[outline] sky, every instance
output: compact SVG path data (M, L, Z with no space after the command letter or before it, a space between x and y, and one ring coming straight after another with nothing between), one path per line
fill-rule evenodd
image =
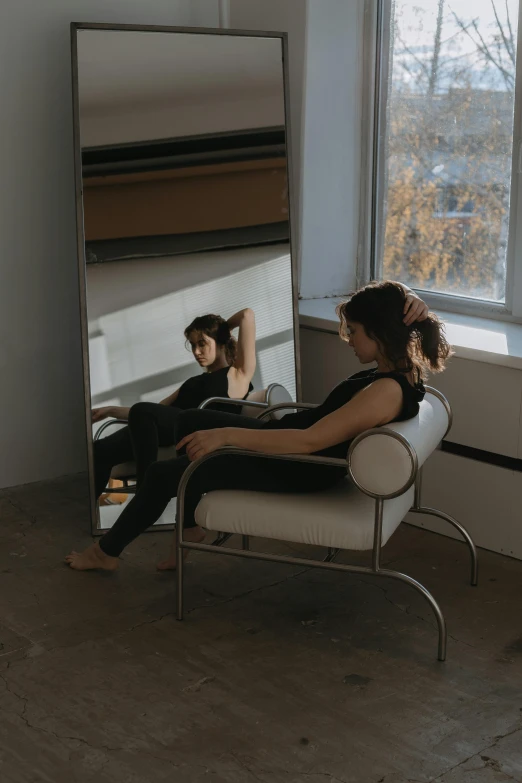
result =
M476 87L502 89L505 83L495 68L491 66L484 71L483 64L473 43L466 34L460 31L453 15L454 13L466 24L476 19L480 32L485 40L490 40L493 35L498 32L491 0L445 0L441 55L443 59L451 58L456 62L467 67L468 73L472 73L472 81ZM412 56L404 53L404 46L422 59L432 51L437 19L438 4L437 0L395 0L395 17L400 39L395 39L394 54L397 59L407 57L411 64ZM504 25L507 19L506 6L509 10L511 23L515 37L517 33L519 0L494 0L500 19ZM507 56L505 62L509 66Z
M395 0L396 8L404 13L407 20L414 23L412 29L408 30L408 25L402 25L402 34L408 44L425 44L433 41L433 35L435 30L438 6L438 0ZM445 0L443 40L458 31L452 15L454 13L464 21L479 20L480 31L487 31L495 28L495 20L491 0ZM508 0L507 4L510 14L511 23L516 26L519 4L518 0ZM495 4L502 22L506 20L505 0L495 0ZM422 10L423 29L420 29L412 12L413 7Z

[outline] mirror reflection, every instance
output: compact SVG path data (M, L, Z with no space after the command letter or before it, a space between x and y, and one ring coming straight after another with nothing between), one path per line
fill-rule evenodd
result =
M99 505L95 525L110 528L127 502L148 465L166 453L174 454L176 411L197 407L210 398L229 398L237 402L213 402L215 408L240 413L242 399L279 401L296 398L292 263L290 254L282 39L233 35L84 29L77 36L79 115L82 164L89 374L94 442L91 469ZM170 504L158 524L173 524L175 503Z

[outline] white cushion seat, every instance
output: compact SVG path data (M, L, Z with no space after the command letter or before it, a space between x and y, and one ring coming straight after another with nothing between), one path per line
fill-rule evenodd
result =
M290 493L286 494L233 490L219 490L206 494L197 506L196 520L199 525L213 531L262 537L284 541L350 550L370 550L373 546L374 531L375 501L360 491L347 477L341 483L330 489L318 492L302 494ZM414 491L412 487L408 492L397 498L385 501L383 521L383 545L387 541L400 524L412 504Z

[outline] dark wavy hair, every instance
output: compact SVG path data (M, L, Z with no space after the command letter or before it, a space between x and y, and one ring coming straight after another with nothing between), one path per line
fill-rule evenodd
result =
M378 343L383 354L391 366L404 373L414 372L418 380L425 379L429 372L440 372L444 370L446 361L452 353L451 348L445 337L443 324L435 314L430 312L425 320L414 323L407 327L403 320L407 294L406 290L401 284L389 281L373 282L350 295L350 299L337 307L336 311L340 319L339 333L342 339L349 340L347 322L356 322L363 326L367 335Z
M219 315L212 314L208 314L195 318L184 331L184 335L188 342L191 333L196 332L202 333L211 338L220 346L224 347L227 361L229 365L233 364L236 357L237 345L237 341L232 335L227 321Z

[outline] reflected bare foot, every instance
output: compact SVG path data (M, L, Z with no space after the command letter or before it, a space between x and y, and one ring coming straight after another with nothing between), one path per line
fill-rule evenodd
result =
M177 561L176 544L174 539L168 558L162 561L157 564L157 570L159 571L176 570ZM197 526L189 528L185 528L183 532L184 541L185 540L195 543L202 543L205 538L205 531L201 528ZM183 555L185 561L189 553L189 550L184 550Z
M105 554L100 548L98 543L94 543L80 554L74 551L65 557L65 562L72 568L76 570L100 570L113 571L117 569L119 565L119 558L113 557Z

